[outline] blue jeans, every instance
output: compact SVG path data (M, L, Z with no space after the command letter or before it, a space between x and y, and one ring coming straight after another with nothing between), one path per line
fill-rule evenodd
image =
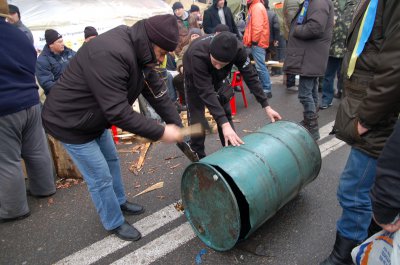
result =
M305 115L307 113L316 113L317 109L318 101L318 77L312 77L300 76L299 85L298 97L300 102L303 106Z
M322 93L322 104L320 105L327 105L331 104L333 99L334 93L334 81L336 75L338 78L338 89L339 91L340 83L340 72L342 60L342 58L337 58L329 56L327 67L325 74L323 82Z
M124 220L120 205L126 202L126 199L121 174L119 159L117 151L110 132L107 128L101 136L89 142L82 144L71 144L63 143L63 145L82 174L87 184L93 202L100 217L102 223L106 230L111 230L116 228L123 224Z
M265 64L265 57L266 53L265 49L260 47L256 46L253 45L251 48L251 52L253 57L255 61L255 66L259 76L263 89L265 93L271 92L271 83L269 73L267 68Z
M337 194L339 202L343 210L342 215L337 222L337 230L342 237L356 241L362 241L366 239L368 234L368 228L370 224L372 216L372 208L369 193L374 183L376 171L376 166L377 160L370 156L354 148L352 148L345 167L340 179Z

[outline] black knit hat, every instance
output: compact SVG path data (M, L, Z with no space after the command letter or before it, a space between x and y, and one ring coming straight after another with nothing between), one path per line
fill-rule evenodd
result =
M179 33L177 21L176 16L168 14L166 15L160 15L154 16L149 18L144 21L144 25L147 33L147 35L150 41L166 51L174 51L178 45L179 37Z
M214 33L219 32L219 33L221 32L225 32L225 31L229 32L230 30L228 26L224 24L219 24L215 27L214 32Z
M88 27L85 27L84 32L84 38L86 39L92 36L98 36L98 32L97 31L94 27L90 26L86 26Z
M190 13L200 11L200 10L199 6L192 4L190 10L189 11Z
M181 2L175 2L172 6L172 10L175 11L177 9L184 8L184 7Z
M56 30L52 29L47 29L45 32L45 36L46 44L49 45L53 44L54 42L62 37Z
M9 14L17 13L20 20L21 18L19 8L17 6L9 4L8 7L9 5Z
M234 59L237 53L238 41L235 35L229 32L221 32L212 39L210 46L210 52L213 57L217 60L221 62L226 62L224 63L230 62Z

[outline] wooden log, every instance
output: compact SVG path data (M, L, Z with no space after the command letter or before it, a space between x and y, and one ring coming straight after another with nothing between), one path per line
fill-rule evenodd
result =
M82 179L82 175L60 142L54 138L52 136L48 135L48 139L51 152L51 154L54 164L57 176L59 178L65 179L78 178Z

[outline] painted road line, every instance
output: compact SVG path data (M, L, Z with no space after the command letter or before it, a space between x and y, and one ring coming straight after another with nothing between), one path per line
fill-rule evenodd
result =
M321 154L322 159L323 158L343 146L347 144L346 143L336 138L332 138L332 139L319 146Z
M111 235L61 260L54 264L78 264L82 265L87 264L91 264L112 253L128 245L133 242L121 240L114 235ZM141 233L143 237L158 229L183 215L183 213L177 211L173 204L172 204L158 211L151 215L144 218L133 224Z
M320 140L321 140L329 136L329 134L332 130L333 124L334 126L334 121L333 121L329 123L319 129L320 135Z
M126 264L133 265L147 265L159 259L192 239L196 236L188 222L185 223L165 234L133 252L114 262L113 265L122 265Z

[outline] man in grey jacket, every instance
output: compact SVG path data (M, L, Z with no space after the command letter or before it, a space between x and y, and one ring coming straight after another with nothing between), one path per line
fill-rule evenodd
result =
M9 7L9 13L10 17L6 20L11 24L12 24L25 33L25 34L33 45L34 42L33 36L32 34L29 28L28 28L22 23L21 18L20 11L18 7L10 4Z
M318 100L318 77L324 75L328 59L333 27L334 13L332 2L329 0L316 1L312 0L305 0L296 16L291 23L286 57L284 65L284 72L291 74L300 74L299 93L298 97L304 108L304 120L300 123L309 130L315 140L320 138L317 118Z

